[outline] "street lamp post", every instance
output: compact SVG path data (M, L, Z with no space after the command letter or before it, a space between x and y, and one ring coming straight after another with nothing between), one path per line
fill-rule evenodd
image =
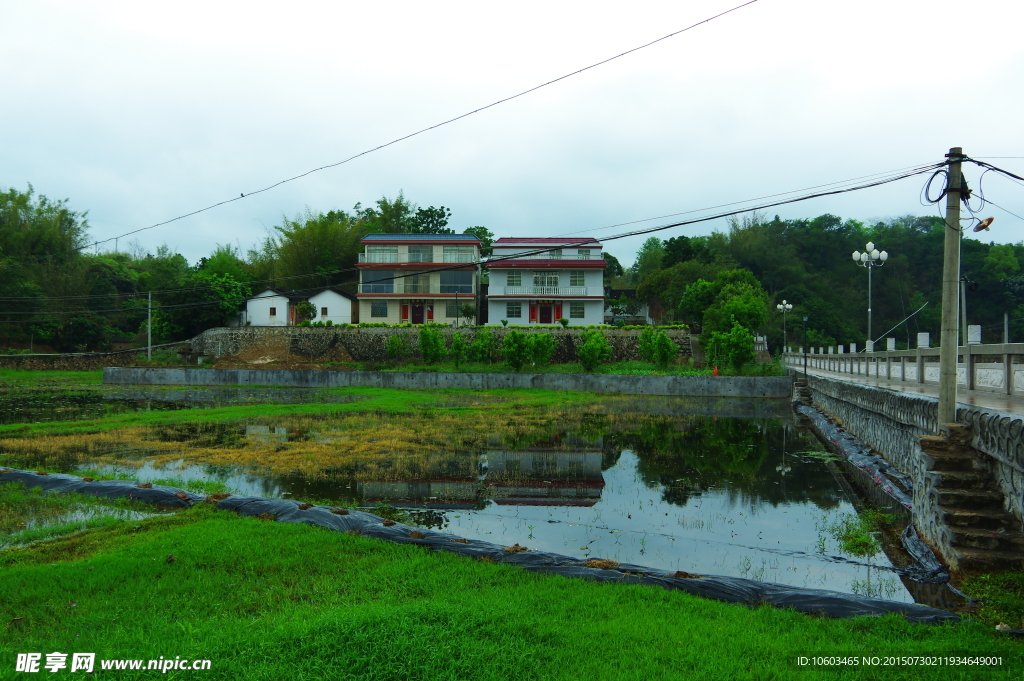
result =
M788 303L785 299L782 303L777 305L777 309L781 311L783 315L784 331L784 339L783 346L785 349L785 345L788 340L786 332L786 315L787 311L792 310L793 305Z
M872 334L872 278L871 273L874 268L883 266L888 258L888 253L884 251L879 252L872 242L868 242L865 247L865 252L854 251L852 255L853 260L861 266L867 268L869 281L868 322L868 337L866 351L873 351L873 346L874 340Z

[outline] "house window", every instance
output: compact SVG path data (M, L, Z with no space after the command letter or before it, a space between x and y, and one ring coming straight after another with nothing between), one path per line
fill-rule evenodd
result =
M396 263L398 260L398 249L397 245L367 245L365 256L362 261L373 263Z
M584 303L580 302L581 303L570 303L570 312L569 317L576 319L585 317L585 310Z
M458 309L459 305L458 301L451 300L446 302L446 316L449 318L455 318L461 316Z
M328 308L326 307L321 307L320 313L321 319L328 317Z
M512 287L517 287L522 286L522 273L518 271L507 272L507 280L506 285Z
M418 293L423 294L430 293L430 275L421 273L411 273L404 278L404 293Z
M551 259L558 260L562 259L562 249L555 249L547 252L547 259Z
M471 294L473 291L473 271L442 271L440 274L440 293L462 293Z
M409 262L416 263L428 263L433 262L433 245L408 245L409 257Z
M443 248L443 261L446 263L472 263L476 261L475 246L445 245Z
M269 310L269 316L271 317L275 317L276 315L276 307L270 307Z
M394 293L394 272L387 270L364 270L362 273L362 278L361 293Z
M580 287L585 286L585 272L581 271L570 271L570 286L576 287Z
M578 249L578 259L585 260L590 259L590 249Z
M559 287L559 276L557 271L535 271L533 274L533 287Z
M386 318L388 315L388 301L371 301L371 317L378 318Z
M522 317L522 308L521 303L507 303L506 308L506 318L511 319L518 319Z

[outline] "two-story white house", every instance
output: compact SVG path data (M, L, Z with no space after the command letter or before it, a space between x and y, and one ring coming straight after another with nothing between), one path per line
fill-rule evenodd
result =
M606 265L599 241L591 238L515 238L503 237L493 242L493 253L488 262L490 277L488 293L488 325L498 325L505 319L511 325L554 324L566 317L571 325L598 325L604 323L604 301L603 272Z
M448 324L458 321L476 323L461 314L460 308L468 303L478 305L480 240L473 234L415 234L388 233L368 235L360 241L366 249L359 257L360 282L358 294L360 322L409 323L417 324L435 322Z

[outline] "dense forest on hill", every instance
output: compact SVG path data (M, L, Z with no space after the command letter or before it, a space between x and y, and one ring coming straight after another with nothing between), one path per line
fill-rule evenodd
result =
M104 349L112 336L133 336L145 329L147 298L152 291L156 340L181 340L234 317L246 297L268 285L291 289L353 284L361 238L371 232L451 233L449 208L419 208L400 193L396 199L380 198L372 206L287 217L248 252L223 244L194 264L163 246L152 253L132 244L125 252L92 249L87 215L33 192L10 189L0 195L0 347L26 347L30 341L59 350ZM922 330L938 340L943 232L942 218L906 216L869 224L828 215L802 220L771 219L755 214L731 222L728 231L701 237L649 238L631 268L624 269L609 255L609 284L616 288L636 288L638 297L663 311L663 321L683 320L706 332L728 332L736 322L746 330L767 334L772 349L782 344L783 318L775 306L785 299L795 306L786 316L790 343L801 344L805 314L810 345L863 343L867 336L867 271L853 262L850 254L870 241L890 255L886 264L873 272L874 335L881 338L888 329L904 348ZM1001 245L968 237L962 241L962 273L972 281L967 297L968 323L983 325L983 342L1001 342L1004 311L1011 314L1011 340L1024 340L1024 244ZM467 228L489 246L494 234L480 226Z
M185 257L163 246L151 254L135 244L122 251L92 249L86 213L73 210L66 201L53 201L29 189L25 192L11 189L0 193L0 344L0 348L44 345L61 351L106 349L112 336L133 336L145 330L149 293L153 300L155 341L188 339L206 328L222 325L236 315L246 297L268 286L296 289L353 284L359 280L353 268L362 249L359 242L368 232L455 233L447 225L452 212L444 207L419 208L400 193L396 199L382 198L367 208L358 203L351 211L309 212L292 219L286 218L247 253L229 245L217 245L210 255L190 264ZM489 246L493 236L484 226L465 229Z
M638 298L661 307L669 318L699 324L709 322L704 314L717 308L707 299L701 301L701 281L706 283L735 270L748 270L759 285L749 295L766 303L764 321L749 328L768 335L771 348L781 346L784 319L775 306L785 299L795 307L786 314L789 343L799 345L803 337L803 316L808 316L807 336L810 346L857 343L862 349L867 336L868 272L850 257L870 242L890 256L883 266L873 269L873 335L895 337L900 347L915 347L917 331L931 332L934 345L938 342L944 220L939 217L899 217L870 224L826 214L812 219L785 220L753 214L731 222L728 231L701 237L650 238L642 247L633 266L617 281L618 287L630 283L638 287ZM962 275L968 278L967 306L968 324L983 325L983 342L1002 342L1004 311L1011 314L1011 340L1024 339L1024 278L1021 271L1024 243L999 245L966 236L962 241Z

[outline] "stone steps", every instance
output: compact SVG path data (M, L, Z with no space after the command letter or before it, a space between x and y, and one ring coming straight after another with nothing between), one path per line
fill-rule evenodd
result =
M940 506L940 511L942 515L942 521L951 529L964 528L979 529L991 531L1000 529L1013 530L1020 526L1013 515L1005 512L987 511Z
M980 489L939 488L935 490L938 496L937 502L941 506L962 509L1002 511L1003 507L1003 495L998 492Z
M975 456L959 452L938 452L930 451L929 454L933 460L933 464L930 470L935 471L987 471L988 470L984 463Z
M939 483L937 486L943 489L972 490L981 489L985 489L991 485L991 475L986 471L982 472L976 471L933 471L933 474L939 478Z
M1017 532L1003 532L974 528L964 528L950 528L953 535L953 543L957 548L978 549L1015 553L1019 556L1024 545L1024 534Z
M1024 568L1024 557L1019 554L1015 555L1004 551L958 547L954 549L958 555L958 567L962 570L1019 570Z

